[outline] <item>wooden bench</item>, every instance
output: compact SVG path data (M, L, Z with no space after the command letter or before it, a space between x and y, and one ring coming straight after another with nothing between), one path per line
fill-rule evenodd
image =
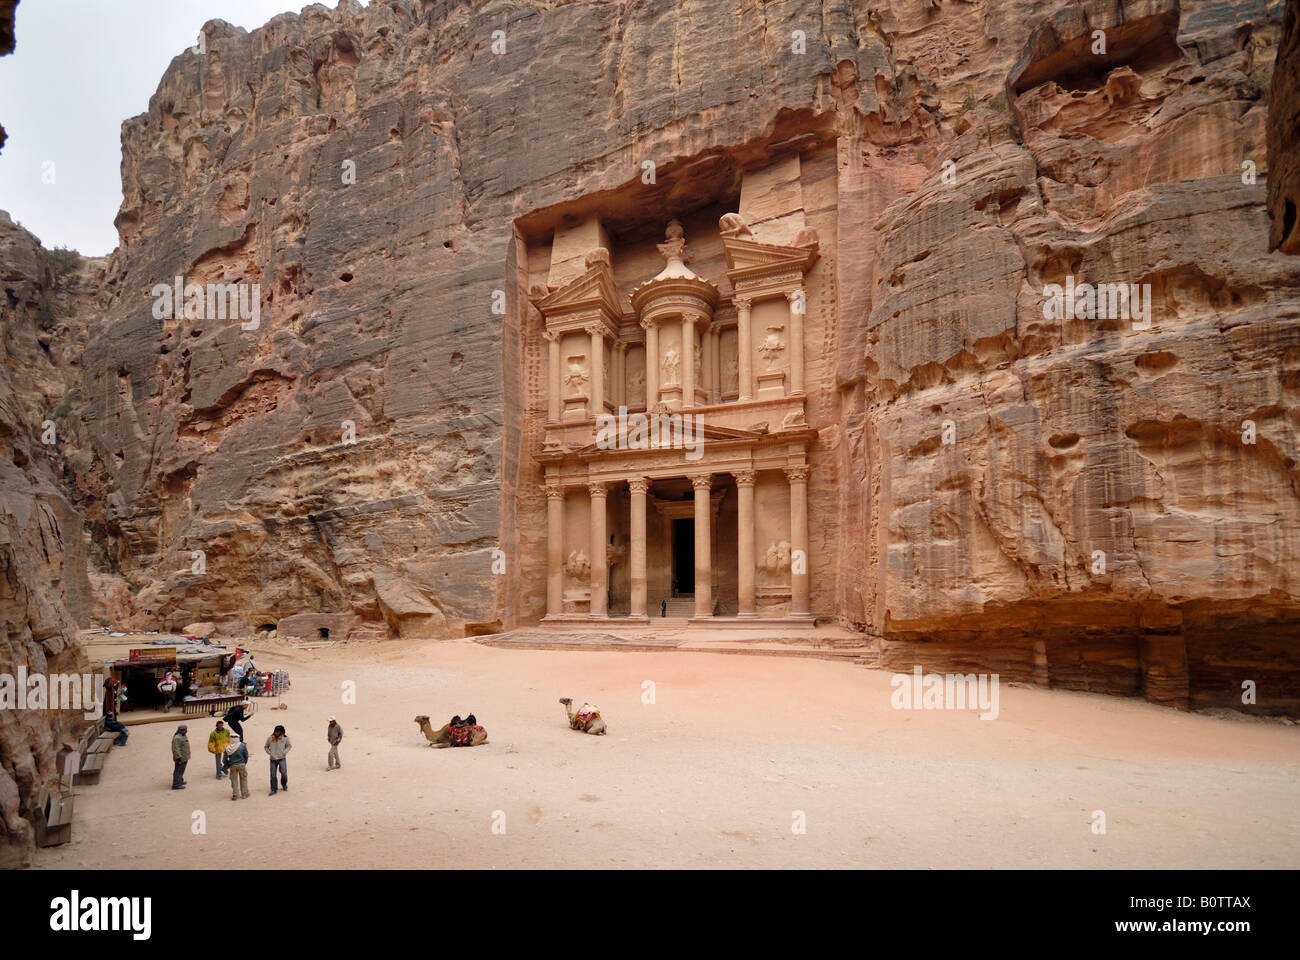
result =
M38 797L37 807L35 811L36 841L39 847L50 847L70 842L74 807L74 795L57 792L52 792L46 787Z
M102 772L104 763L107 757L107 750L84 755L77 778L78 784L97 783Z
M118 734L105 730L102 718L89 726L80 739L80 748L81 760L77 779L78 783L90 783L97 782L102 772L105 760Z

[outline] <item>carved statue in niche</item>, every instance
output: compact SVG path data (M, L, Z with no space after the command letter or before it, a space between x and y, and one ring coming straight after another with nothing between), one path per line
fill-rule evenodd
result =
M759 566L759 571L766 574L770 581L776 581L791 568L791 544L787 541L774 542L769 545Z
M579 580L587 580L590 575L590 560L583 550L579 549L570 553L566 560L564 567L565 572L572 577Z
M663 382L665 386L675 386L681 384L681 358L677 347L670 347L665 353L662 366Z
M571 398L584 396L588 377L585 367L585 356L577 355L568 358L568 370L563 380L566 391L566 398Z
M629 403L635 405L641 405L645 403L645 375L643 371L637 370L630 375L627 381L628 399Z
M768 369L774 368L786 346L780 334L785 325L775 325L767 327L768 333L758 347L758 351L764 356Z
M697 342L694 346L694 382L698 385L702 384L702 352L701 345Z
M728 357L723 364L723 383L724 393L738 392L738 362L736 358L732 357Z
M744 219L737 213L726 213L720 219L718 224L721 237L751 237L752 233Z

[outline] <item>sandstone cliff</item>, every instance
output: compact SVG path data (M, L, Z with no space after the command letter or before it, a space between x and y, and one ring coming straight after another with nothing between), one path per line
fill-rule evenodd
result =
M74 374L79 358L75 319L69 313L82 274L57 278L37 240L0 213L0 278L5 294L0 306L0 631L0 676L82 672L89 667L76 638L77 620L89 615L88 565L80 513L64 493L64 463L57 444L67 411L65 378ZM57 754L61 747L74 745L84 722L79 711L0 709L0 869L28 862L32 848L31 803L42 787L58 779Z

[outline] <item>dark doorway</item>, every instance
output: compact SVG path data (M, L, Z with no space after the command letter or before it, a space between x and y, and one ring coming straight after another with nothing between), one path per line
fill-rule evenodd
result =
M673 596L693 596L695 579L695 522L693 518L673 519L672 525L673 553L672 575L673 579Z

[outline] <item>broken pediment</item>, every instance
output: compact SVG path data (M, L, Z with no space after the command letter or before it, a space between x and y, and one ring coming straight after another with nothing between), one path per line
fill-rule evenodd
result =
M799 234L800 246L787 246L761 243L738 234L733 236L724 236L722 242L728 265L727 275L734 285L743 280L763 279L796 269L802 274L806 273L818 259L818 239L815 230L806 229Z
M540 297L532 298L533 303L549 323L553 320L563 320L571 316L587 314L598 309L609 323L617 324L622 316L622 312L607 253L604 257L588 255L589 266L585 273L556 290Z

